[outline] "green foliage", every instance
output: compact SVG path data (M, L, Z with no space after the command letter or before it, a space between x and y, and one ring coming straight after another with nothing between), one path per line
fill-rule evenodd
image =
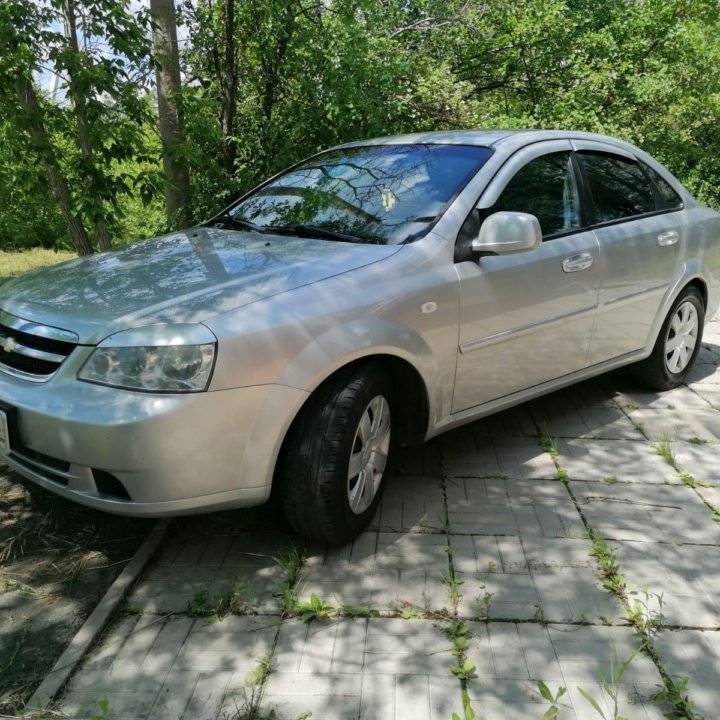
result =
M615 0L610 4L579 0L497 0L472 4L459 0L335 0L330 4L299 0L177 0L178 20L184 25L182 110L185 141L173 149L174 159L189 167L191 176L191 217L200 222L272 173L329 145L383 134L472 127L557 127L604 132L633 141L665 163L704 202L720 207L720 67L720 7L715 0ZM76 50L62 30L62 1L10 0L0 5L0 138L0 247L67 246L67 231L38 160L43 149L26 134L27 119L19 109L13 78L35 79L48 146L71 190L73 209L91 231L98 222L107 226L116 243L163 231L161 151L148 79L152 77L147 10L120 0L73 0L80 46ZM78 127L84 116L92 153L84 152ZM52 71L60 76L59 93L47 96ZM556 455L550 438L542 437L543 448Z
M604 720L629 720L619 714L619 698L621 690L621 684L624 676L629 666L633 662L639 651L636 651L622 661L618 662L616 658L611 664L609 679L604 674L601 676L600 685L610 704L610 709L609 714L602 709L599 702L586 690L582 688L578 688L579 692L591 706L596 713Z
M354 618L362 618L379 617L380 614L378 610L365 606L343 606L341 610L341 614L347 617Z
M448 573L442 577L442 583L446 586L451 604L453 613L457 614L458 605L462 595L461 588L464 583L464 580L456 577L454 573Z
M289 617L298 614L299 602L297 594L297 588L300 581L304 560L303 551L295 546L291 546L273 558L284 574L284 579L274 594L279 600L281 617Z
M555 720L559 714L558 702L566 692L566 687L560 687L554 695L543 681L538 681L537 685L540 695L551 705L543 715L541 720Z
M654 593L644 589L642 592L642 597L635 598L629 606L628 619L635 628L646 637L650 637L662 629L665 619L664 615L662 611L664 604L662 593ZM653 605L657 605L657 609L654 608Z
M703 716L695 712L693 703L689 700L688 693L688 684L689 680L688 676L683 676L677 675L673 677L664 678L665 681L663 686L658 692L654 694L653 699L659 702L666 703L670 709L668 716L680 720L703 720Z
M463 681L473 677L476 667L472 661L468 659L461 660L456 664L450 665L449 668L451 671L458 679Z
M96 702L98 712L96 712L91 716L90 720L107 720L111 717L110 710L110 705L109 701L105 698Z
M592 529L589 534L592 541L592 547L590 553L597 561L600 568L603 586L608 590L617 594L622 595L625 591L626 584L624 576L622 575L617 557L617 552L615 548L607 543L601 535Z
M461 695L463 704L463 719L457 713L453 713L452 720L476 720L476 714L472 706L471 700L469 695L467 691L463 690Z
M66 245L66 230L63 218L55 203L41 168L36 162L30 161L26 138L19 128L5 120L0 122L0 249L6 251L33 247L60 248Z
M212 595L206 590L197 592L188 604L186 612L190 617L201 617L205 619L205 625L215 622L231 614L243 614L247 609L247 604L244 598L246 593L244 585L237 580L233 580L224 592Z
M321 600L313 593L308 601L297 603L296 611L299 613L303 622L309 622L313 620L320 620L329 618L335 612L335 608L330 604Z
M144 76L150 61L146 32L148 25L145 10L130 11L121 0L51 0L45 4L24 0L11 0L0 7L0 74L4 78L0 92L0 117L7 118L0 128L0 136L13 137L11 144L0 143L0 196L10 195L8 204L0 203L0 241L3 247L66 246L66 229L60 219L55 182L48 183L46 163L52 163L69 189L69 211L82 222L100 248L107 247L109 235L118 234L123 216L121 198L137 192L137 172L144 162L155 161L148 153L147 130L153 123L151 105L146 95ZM38 102L35 108L23 102L22 88L32 88ZM29 207L26 217L17 211L27 199ZM44 228L42 221L45 215L49 221ZM48 94L52 82L55 88Z

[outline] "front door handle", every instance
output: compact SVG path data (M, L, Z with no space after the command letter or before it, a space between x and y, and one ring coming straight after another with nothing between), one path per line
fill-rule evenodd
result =
M593 258L591 254L587 253L582 253L573 255L563 260L562 265L563 271L567 273L581 271L590 267L593 263Z
M664 232L657 236L657 240L658 244L662 247L669 246L673 245L678 242L679 238L679 233L675 231L668 231Z

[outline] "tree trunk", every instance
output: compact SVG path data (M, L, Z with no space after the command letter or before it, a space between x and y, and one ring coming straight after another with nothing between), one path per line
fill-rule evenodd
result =
M74 77L72 68L68 68L69 76L68 92L73 102L80 151L82 156L89 165L90 170L84 178L88 197L99 203L93 158L92 140L89 131L85 98L78 88ZM73 51L79 56L80 50L77 36L76 17L74 4L75 0L64 0L63 7L67 36ZM101 251L111 250L112 242L110 235L103 219L100 215L96 215L93 220L94 235Z
M85 229L79 217L72 211L71 194L55 158L48 134L43 122L42 117L35 90L29 78L21 76L17 76L14 82L15 90L20 106L25 115L26 128L38 153L41 163L47 175L50 186L67 223L72 242L78 255L85 255L92 254L93 250Z
M175 150L183 142L182 117L178 101L181 88L179 59L174 0L150 0L150 7L153 18L153 40L155 49L156 73L160 135L163 145L163 168L167 183L165 195L167 216L172 224L180 227L188 225L189 175L186 164L177 158Z
M235 152L235 142L233 136L236 110L237 74L237 62L235 46L235 0L225 0L225 59L224 76L220 78L222 94L222 129L224 145L223 150L223 169L229 179L234 174Z

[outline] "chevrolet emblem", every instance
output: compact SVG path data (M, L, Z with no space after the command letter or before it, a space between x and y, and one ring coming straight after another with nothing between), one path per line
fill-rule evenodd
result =
M17 345L16 340L12 337L0 335L0 345L5 352L9 353L13 352Z

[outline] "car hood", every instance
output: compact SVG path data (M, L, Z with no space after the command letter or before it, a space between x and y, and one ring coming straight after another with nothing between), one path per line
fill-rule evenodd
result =
M397 252L401 246L367 245L200 227L135 244L119 250L77 259L19 277L0 286L0 308L18 317L74 331L84 344L95 344L108 335L125 329L161 322L200 322L212 316L382 260Z

